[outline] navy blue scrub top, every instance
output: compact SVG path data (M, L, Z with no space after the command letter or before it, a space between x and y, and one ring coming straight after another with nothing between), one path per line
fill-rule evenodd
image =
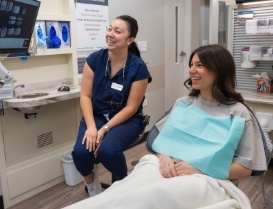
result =
M152 80L152 79L146 65L143 60L132 53L128 51L128 56L125 67L119 70L113 78L110 78L111 60L108 60L108 49L101 49L101 50L94 52L90 54L86 61L90 68L94 71L93 92L92 97L93 111L95 115L109 114L111 117L125 107L128 99L132 83L137 81L149 78L148 79L149 84ZM143 108L142 104L144 100L144 97L136 113L137 115L142 114L142 110Z

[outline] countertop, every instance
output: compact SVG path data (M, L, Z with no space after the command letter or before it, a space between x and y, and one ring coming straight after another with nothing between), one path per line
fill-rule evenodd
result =
M248 90L237 89L237 91L241 93L245 100L245 101L250 102L256 103L269 104L273 105L273 93L270 94L266 94L258 93L256 91Z
M45 105L52 103L53 103L70 99L79 98L80 96L80 92L81 86L79 85L75 85L77 86L70 86L70 91L59 92L56 87L52 88L46 88L38 90L33 90L21 93L19 95L31 94L42 93L48 93L48 95L34 98L14 98L5 100L5 108L26 108ZM245 101L249 102L266 104L273 105L273 93L271 94L266 94L258 93L255 91L249 90L237 89L237 91L241 93L245 100Z
M16 89L16 93L15 98L13 98L5 100L4 105L5 108L28 108L40 106L49 104L57 102L72 99L81 97L80 96L80 92L81 86L79 85L72 85L66 84L70 87L70 91L65 91L59 92L58 89L61 85L65 85L64 84L63 82L58 84L54 83L46 86L39 85L40 88L35 88L37 85L33 87L33 85L27 88L21 89ZM48 93L46 94L48 95L31 98L17 98L23 95L27 95L40 94L42 93Z
M6 100L6 108L25 108L29 107L45 105L56 102L61 101L77 98L80 96L80 86L70 86L70 91L58 92L58 90L54 89L50 89L38 90L30 91L24 94L46 93L48 93L48 95L34 98L14 98Z

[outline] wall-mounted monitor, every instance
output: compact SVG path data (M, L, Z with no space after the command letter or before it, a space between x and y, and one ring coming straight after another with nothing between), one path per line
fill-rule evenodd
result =
M40 1L32 0L0 0L0 54L14 54L18 53L28 55L28 50L36 20L40 5Z

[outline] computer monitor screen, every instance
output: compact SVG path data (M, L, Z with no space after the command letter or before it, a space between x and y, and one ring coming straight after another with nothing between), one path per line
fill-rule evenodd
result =
M40 5L40 1L32 0L0 0L0 54L20 53L28 55L28 50L36 20Z

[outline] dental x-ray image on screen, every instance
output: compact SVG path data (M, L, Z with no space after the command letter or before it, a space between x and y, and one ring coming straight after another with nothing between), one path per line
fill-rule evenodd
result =
M2 0L0 3L0 54L5 54L20 53L28 55L28 50L35 23L40 5L40 1L32 0Z

